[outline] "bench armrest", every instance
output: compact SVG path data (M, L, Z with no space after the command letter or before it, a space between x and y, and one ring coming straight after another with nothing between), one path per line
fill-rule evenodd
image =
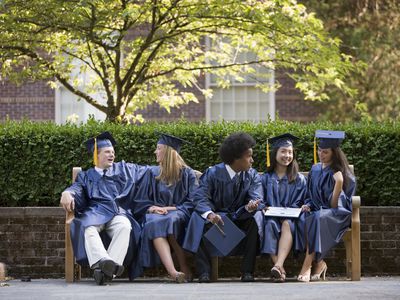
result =
M361 204L361 200L360 196L352 196L352 207L355 208L360 208Z

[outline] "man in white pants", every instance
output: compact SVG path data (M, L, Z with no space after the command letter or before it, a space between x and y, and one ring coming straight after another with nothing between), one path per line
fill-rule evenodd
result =
M124 270L123 264L129 266L134 259L140 235L140 227L130 212L131 202L136 189L136 185L145 172L146 168L138 165L124 162L114 163L115 154L114 149L115 141L108 131L103 133L85 142L86 146L93 154L95 167L79 173L75 182L62 193L60 202L63 208L68 211L74 211L75 217L71 225L71 237L76 259L81 265L88 264L94 271L94 277L97 284L102 285L105 281L110 280L115 276L120 276Z

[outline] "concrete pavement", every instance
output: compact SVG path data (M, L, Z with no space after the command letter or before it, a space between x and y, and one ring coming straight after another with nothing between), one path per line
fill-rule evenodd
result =
M361 281L355 282L333 278L327 281L308 283L299 283L292 279L285 283L273 283L269 279L259 280L253 283L243 283L236 279L231 280L221 279L217 283L201 284L196 282L183 284L175 284L164 278L139 279L132 283L124 279L114 281L109 285L97 286L92 279L85 279L76 283L68 284L62 279L34 279L30 282L22 282L18 280L7 281L8 286L0 287L0 300L53 299L107 299L111 300L128 299L144 299L148 300L165 299L194 299L198 300L223 299L237 300L264 299L335 299L339 300L348 299L372 299L377 300L400 299L400 277L363 277Z

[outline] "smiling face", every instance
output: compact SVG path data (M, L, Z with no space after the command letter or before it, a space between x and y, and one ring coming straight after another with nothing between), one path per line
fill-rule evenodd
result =
M115 154L114 149L111 145L110 147L105 147L98 150L98 160L97 167L104 169L112 166L115 158Z
M164 158L166 150L166 146L162 144L157 144L156 151L155 149L154 154L156 154L156 159L157 163L161 163Z
M277 152L276 155L276 160L277 164L282 166L284 167L288 167L293 160L294 156L293 152L293 148L292 146L289 146L285 147L280 147Z
M331 148L323 149L319 148L318 150L318 154L320 162L324 164L328 165L332 163L333 153L332 149Z

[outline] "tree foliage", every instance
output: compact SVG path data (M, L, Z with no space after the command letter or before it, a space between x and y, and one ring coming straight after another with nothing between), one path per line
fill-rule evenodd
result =
M302 3L317 13L317 16L323 20L327 30L342 40L342 51L354 57L354 61L362 61L366 63L365 72L351 74L346 81L353 88L357 89L358 95L352 98L344 96L343 93L333 90L330 94L332 101L326 102L327 106L327 118L334 120L358 120L364 117L380 121L388 119L398 119L400 114L400 43L400 4L398 0L350 0L346 1L312 0L303 0Z
M198 99L192 92L185 92L185 87L196 87L207 97L211 93L202 86L205 71L219 77L218 84L227 87L232 80L243 81L246 75L257 78L259 87L265 90L271 88L268 84L268 70L277 68L287 70L307 99L322 100L328 98L325 92L327 85L333 85L348 94L353 93L344 81L345 76L354 69L349 56L339 53L340 41L327 35L321 21L294 0L259 1L255 0L131 0L2 0L0 6L0 62L2 77L18 82L27 78L40 79L54 78L53 86L60 84L107 115L107 119L114 121L128 116L154 102L167 109ZM254 53L251 59L243 60L244 53ZM85 82L81 82L79 74L88 74Z

